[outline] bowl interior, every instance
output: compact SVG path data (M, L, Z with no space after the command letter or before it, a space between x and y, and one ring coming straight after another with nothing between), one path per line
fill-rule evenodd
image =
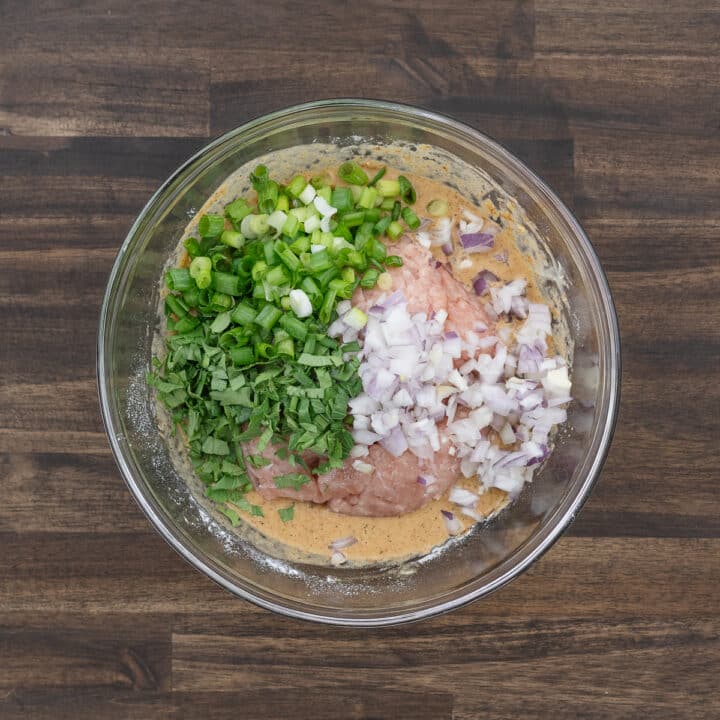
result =
M616 322L609 291L593 250L572 216L542 182L498 145L467 127L426 112L392 104L363 101L328 101L292 108L255 121L219 139L184 165L153 197L132 228L113 269L102 311L98 351L98 376L104 419L117 461L136 499L165 538L192 563L235 593L283 613L327 622L370 625L410 620L443 611L492 591L523 570L550 545L579 509L598 474L612 434L618 398L619 352ZM188 221L230 174L262 157L273 172L309 159L321 149L329 166L371 146L381 146L393 164L404 163L406 170L426 170L426 145L433 148L430 155L446 159L448 177L468 194L488 177L522 205L530 225L544 238L551 260L558 263L565 278L568 307L564 315L574 348L573 375L575 400L569 408L569 418L547 463L514 503L462 541L424 559L389 569L333 569L275 559L233 532L192 491L173 465L166 445L158 433L153 398L145 382L157 320L161 270L169 255L173 253Z

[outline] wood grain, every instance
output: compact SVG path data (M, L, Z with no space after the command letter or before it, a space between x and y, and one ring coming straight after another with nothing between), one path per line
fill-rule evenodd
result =
M717 82L720 12L717 3L570 0L341 2L159 2L12 0L0 4L0 473L0 717L63 720L206 718L402 718L470 720L482 718L720 718L718 587L720 583L720 302L720 87ZM403 101L453 115L497 138L548 180L583 223L606 270L617 306L623 343L623 403L613 446L594 493L566 535L520 579L484 601L420 624L374 632L321 627L280 618L230 596L180 559L152 530L118 475L99 419L94 362L99 305L115 254L140 208L169 173L216 134L290 103L332 96L364 96Z

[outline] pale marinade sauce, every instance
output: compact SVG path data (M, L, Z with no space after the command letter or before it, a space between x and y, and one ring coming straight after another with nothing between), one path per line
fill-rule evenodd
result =
M254 491L247 494L248 501L263 506L264 518L241 513L243 521L263 535L271 544L281 547L283 556L329 558L333 552L329 546L334 540L350 536L357 539L356 543L342 550L349 563L357 565L392 562L426 554L449 538L440 510L454 511L467 531L475 524L474 520L458 512L458 508L445 498L431 501L418 510L397 517L368 517L344 515L332 512L323 505L291 500L266 500ZM454 254L447 258L438 247L432 251L439 261L449 263L456 278L468 286L480 270L488 269L505 282L520 278L527 280L527 297L534 302L544 302L535 281L532 257L523 253L516 241L516 232L521 231L510 212L496 208L488 198L476 207L445 184L403 171L418 192L414 210L419 217L429 217L426 208L431 199L444 199L448 204L455 228L465 209L484 218L502 218L503 229L496 238L494 251L481 254L466 254L460 246L457 230L453 231ZM506 492L492 488L480 496L476 510L487 518L507 504ZM344 184L337 176L335 167L322 171L306 172L306 176L325 175L332 184ZM221 187L206 204L206 208L222 197L225 203L234 198L226 188ZM283 523L277 510L294 504L294 519ZM383 164L373 161L359 162L371 176ZM460 478L458 484L477 492L477 481ZM388 167L385 177L391 179L402 173ZM392 254L392 242L386 238L388 249Z

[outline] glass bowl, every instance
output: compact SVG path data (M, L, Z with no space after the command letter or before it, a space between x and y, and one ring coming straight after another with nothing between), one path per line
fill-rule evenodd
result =
M598 476L610 444L619 402L620 358L617 322L608 284L596 255L582 228L556 195L527 167L497 143L466 125L424 110L392 103L350 99L314 102L271 113L218 138L185 163L158 190L140 214L119 251L109 279L100 317L97 366L102 413L114 456L133 495L156 529L189 562L234 594L282 614L327 623L361 626L379 626L430 617L491 593L529 567L555 541L581 508ZM352 154L362 142L408 148L408 169L419 146L430 145L449 158L448 164L486 174L521 205L566 275L570 333L574 346L573 395L568 422L560 434L554 452L518 498L494 518L437 554L393 568L331 568L276 559L236 535L199 500L176 470L157 428L152 395L144 380L151 361L163 264L175 249L189 220L231 172L267 153L294 154L293 147L315 144L336 148L338 158Z

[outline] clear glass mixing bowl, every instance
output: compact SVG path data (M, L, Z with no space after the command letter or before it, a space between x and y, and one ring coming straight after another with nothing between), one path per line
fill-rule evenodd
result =
M110 276L100 317L97 370L103 417L114 455L131 492L157 530L184 558L228 590L259 605L287 615L329 623L372 626L391 624L435 615L491 593L525 570L552 544L573 519L595 483L610 444L619 402L620 358L617 321L606 279L588 238L567 208L535 174L498 144L468 126L424 110L391 103L362 100L329 100L296 106L259 118L217 139L184 164L158 190L136 220L120 250ZM362 140L380 143L428 144L440 149L466 166L482 170L520 203L567 274L571 333L575 344L573 402L569 410L569 419L548 462L510 507L438 556L393 569L338 569L276 560L230 532L191 493L185 480L177 474L155 423L153 398L143 378L150 365L152 338L156 328L161 271L190 218L234 170L261 155L319 142L335 144L340 154Z

